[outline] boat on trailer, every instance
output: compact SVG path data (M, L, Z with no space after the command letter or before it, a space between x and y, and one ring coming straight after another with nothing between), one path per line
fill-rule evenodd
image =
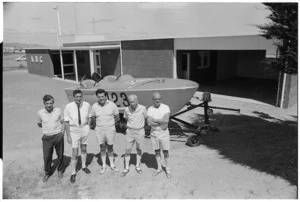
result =
M119 77L110 75L105 77L101 80L97 82L95 80L89 79L81 81L78 86L71 87L65 88L65 92L69 101L73 101L73 91L76 89L80 89L83 93L83 100L88 101L92 106L98 100L94 92L98 89L104 89L107 93L107 98L115 103L118 107L120 113L123 113L125 107L129 106L129 102L128 99L129 95L134 94L138 96L139 103L147 107L153 105L152 96L154 92L159 92L162 97L162 103L166 104L170 107L171 115L181 110L190 100L197 90L199 86L196 82L188 80L182 79L160 78L135 78L130 75L126 74Z

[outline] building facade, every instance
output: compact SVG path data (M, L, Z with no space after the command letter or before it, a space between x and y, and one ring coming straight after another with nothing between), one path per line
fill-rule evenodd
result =
M119 76L125 74L129 74L135 77L158 77L177 78L193 80L201 84L209 83L238 77L243 78L252 78L278 82L276 101L276 105L282 107L286 108L296 103L297 99L297 77L284 74L280 75L271 68L265 66L263 62L265 58L276 58L276 48L271 40L267 40L259 35L243 35L238 36L198 37L174 38L138 39L134 40L106 41L95 39L91 40L82 36L78 39L74 38L65 38L62 47L52 47L41 49L27 49L26 54L29 73L52 77L56 77L80 81L83 77L88 78L95 72L102 77L109 75Z

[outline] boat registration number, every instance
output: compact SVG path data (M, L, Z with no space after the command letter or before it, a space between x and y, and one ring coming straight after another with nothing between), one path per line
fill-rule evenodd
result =
M122 92L118 94L114 92L110 93L108 93L106 97L107 97L107 99L114 102L117 106L117 107L121 107L125 106L125 107L129 106L129 102L127 96L124 92Z

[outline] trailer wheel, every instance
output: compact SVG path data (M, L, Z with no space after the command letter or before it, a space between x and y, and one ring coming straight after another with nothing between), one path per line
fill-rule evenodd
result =
M191 135L188 136L186 144L189 146L193 147L198 146L201 144L201 140L199 136L195 134Z

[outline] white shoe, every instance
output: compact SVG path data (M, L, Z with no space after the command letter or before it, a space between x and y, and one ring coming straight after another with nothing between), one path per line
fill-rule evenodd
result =
M100 174L104 174L106 169L106 167L104 167L100 169Z

